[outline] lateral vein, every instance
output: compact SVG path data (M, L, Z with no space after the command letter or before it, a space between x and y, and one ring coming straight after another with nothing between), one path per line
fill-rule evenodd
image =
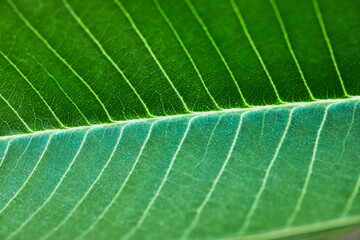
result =
M337 74L343 91L345 96L347 97L351 97L347 92L345 87L344 82L340 73L336 60L332 46L326 30L325 24L323 20L322 16L318 2L318 0L312 0L313 6L322 32L329 51L331 58Z
M19 119L24 125L29 132L34 132L28 125L25 121L13 107L8 101L8 100L5 99L1 93L0 96L3 100L8 106L16 115Z
M313 94L306 80L302 70L296 56L294 51L290 42L289 36L288 36L286 28L281 16L280 12L278 8L275 0L270 0L270 2L275 13L276 17L278 21L284 37L286 43L289 51L296 65L300 75L307 90L312 100L315 101L316 99L313 95Z
M68 166L66 170L62 176L60 180L55 187L49 196L43 203L40 207L36 209L36 211L31 214L18 228L9 235L7 236L5 240L7 240L11 239L16 235L33 219L46 205L52 198L62 183L67 174L70 170L73 164L77 158L81 151L86 141L87 136L90 131L93 131L91 130L87 130L79 147L77 152L71 162Z
M250 107L251 107L247 102L241 90L233 73L224 57L216 43L205 24L198 13L193 5L190 0L185 0L185 1L195 18L198 22L207 36L209 40L213 46L227 70L236 87L245 106Z
M243 234L245 233L251 222L251 219L257 207L263 192L265 190L267 182L268 179L272 168L274 164L275 163L279 153L287 134L290 127L294 111L299 107L295 107L290 111L288 119L287 124L284 131L279 143L277 147L274 155L267 169L260 188L250 209L241 228L240 232Z
M22 72L16 65L12 60L10 60L8 56L1 51L0 52L0 53L8 62L20 75L30 86L33 90L39 97L46 106L51 113L55 119L59 124L62 128L67 128L61 121L57 116L50 106L41 94L30 81ZM29 127L26 124L27 128ZM21 117L18 115L17 113L18 117Z
M141 40L152 57L171 86L182 103L186 111L190 113L192 112L188 107L184 100L182 96L177 89L162 66L152 50L147 41L138 28L135 23L128 11L125 8L122 3L118 0L114 0L115 4L119 5L118 6L125 16L130 23L132 27Z
M33 174L36 170L47 150L51 140L54 134L54 133L50 135L43 151L39 159L31 172L25 181L22 185L14 195L0 211L0 216L4 211L18 195L21 191L26 185ZM11 235L10 234L8 238L10 238Z
M212 95L207 87L205 82L201 74L194 61L181 38L175 28L166 14L162 8L158 0L154 0L156 6L158 10L164 19L167 24L172 31L188 58L197 74L204 88L208 95L211 99L217 109L222 109L218 104L215 99Z
M301 208L303 200L307 192L307 190L313 170L313 168L316 158L316 156L319 144L320 136L326 121L328 115L328 111L330 107L336 104L337 103L332 103L334 104L329 104L325 109L324 115L323 116L322 121L318 130L316 138L314 145L312 156L309 166L309 167L304 184L302 188L300 196L292 213L289 218L287 222L287 227L292 226L293 223L297 215Z
M149 116L153 117L155 116L151 114L149 109L135 88L131 83L124 73L120 68L114 61L106 51L103 47L99 40L93 35L89 28L85 25L81 19L76 13L68 2L67 0L63 0L63 2L65 6L75 20L88 35L91 39L97 46L101 52L105 57L120 74L124 79L126 82L130 87L141 103Z
M121 186L111 201L105 208L102 212L88 228L79 235L76 239L77 240L82 239L94 229L97 224L101 221L120 195L126 185L132 174L137 164L138 163L147 143L151 136L152 131L153 127L158 121L154 121L150 126L150 128L138 155L132 167Z
M232 153L237 141L239 133L240 133L244 116L249 113L247 112L241 114L238 126L231 145L229 151L225 160L221 168L212 185L209 191L204 200L198 208L197 208L195 216L191 223L181 236L181 239L187 239L189 235L193 230L196 226L201 216L203 210L209 201L211 197L214 192L217 185L231 157Z
M60 84L58 80L46 69L44 65L39 62L35 56L31 55L31 56L36 62L45 72L56 84L59 88L62 93L64 93L65 96L73 105L84 119L88 125L91 125L90 121L87 118L77 105L66 92Z
M259 61L268 78L273 89L279 102L281 103L285 103L281 98L274 83L270 74L258 50L248 30L245 22L241 14L239 9L236 4L234 0L230 0L230 2L235 13L246 36L249 42Z
M98 175L86 192L83 196L75 206L61 222L44 236L40 239L42 240L46 240L62 227L71 217L82 203L89 194L93 188L97 183L103 174L106 168L107 168L115 153L118 148L121 139L124 131L127 126L128 125L126 125L121 128L119 136L110 156Z
M173 167L173 165L177 157L178 153L179 153L184 142L187 136L190 129L192 122L198 117L194 117L189 120L187 127L180 142L167 170L165 175L162 181L155 194L149 203L138 222L137 223L129 232L122 237L122 240L126 240L130 238L140 227L143 223L145 219L148 215L153 205L160 193L163 187L166 182L169 175Z
M34 27L29 21L20 11L12 0L7 0L7 1L18 16L32 32L36 35L51 52L67 67L68 67L71 72L81 81L96 99L101 106L108 118L110 122L114 122L104 104L100 99L99 97L94 91L91 87L74 69L48 42Z

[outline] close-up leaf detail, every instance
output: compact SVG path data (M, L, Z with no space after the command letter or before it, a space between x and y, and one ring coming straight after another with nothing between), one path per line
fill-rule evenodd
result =
M8 240L57 239L241 239L337 239L360 229L360 34L360 1L350 0L209 0L0 0L0 239Z

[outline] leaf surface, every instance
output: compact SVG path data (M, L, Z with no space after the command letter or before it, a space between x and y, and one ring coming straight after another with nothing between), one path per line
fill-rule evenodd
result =
M0 56L0 238L7 239L267 239L323 237L355 229L360 223L360 208L358 192L360 184L360 121L359 98L360 84L360 5L355 1L241 0L185 1L78 1L74 0L44 1L7 0L0 3Z

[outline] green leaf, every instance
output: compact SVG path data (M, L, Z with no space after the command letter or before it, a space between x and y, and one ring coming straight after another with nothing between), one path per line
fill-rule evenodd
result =
M350 0L256 0L175 0L102 1L56 0L8 0L0 2L0 187L0 239L283 239L325 239L355 230L360 226L360 138L360 3Z

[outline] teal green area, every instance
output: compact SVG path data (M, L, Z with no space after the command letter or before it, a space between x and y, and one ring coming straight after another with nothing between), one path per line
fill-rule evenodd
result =
M68 130L58 130L1 139L2 155L1 169L0 234L2 239L215 239L221 238L270 239L310 233L360 223L360 205L358 193L360 182L359 152L360 118L359 100L336 103L304 105L191 116L177 117Z
M115 0L98 1L93 0L2 0L0 7L0 239L95 239L325 239L358 229L360 222L360 199L358 195L360 184L360 2L352 0Z

